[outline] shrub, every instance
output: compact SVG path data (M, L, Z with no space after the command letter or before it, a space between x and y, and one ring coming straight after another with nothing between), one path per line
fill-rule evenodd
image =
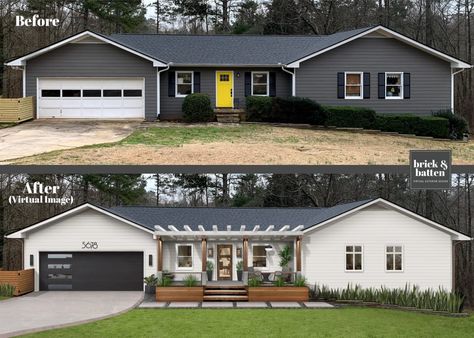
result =
M11 297L13 296L15 291L15 287L9 284L0 284L0 296L5 297Z
M156 286L158 282L158 278L153 274L144 278L144 281L147 286Z
M285 245L282 250L278 252L278 254L280 258L280 267L283 269L287 267L292 258L291 250L289 245Z
M358 128L373 129L376 125L376 112L369 108L346 106L326 106L325 108L328 113L327 125L339 127Z
M462 117L453 113L451 110L441 110L434 113L434 116L448 119L449 123L449 137L452 139L463 139L464 134L469 133L469 127L467 121Z
M423 117L412 115L383 115L381 114L376 116L377 124L376 128L388 132L396 132L406 134L414 134L420 136L430 136L438 138L449 138L449 122L447 119L439 117Z
M248 286L251 287L257 287L261 286L262 282L258 277L253 277L248 279Z
M464 297L458 293L450 292L440 288L436 290L431 289L421 290L416 286L411 286L407 283L404 288L398 288L390 289L382 286L381 288L362 288L358 285L348 284L347 288L339 289L340 288L332 289L324 285L321 286L315 285L311 293L316 299L335 300L354 300L368 302L373 302L385 305L396 305L406 307L412 307L422 309L428 309L453 313L458 313L462 312Z
M282 276L278 276L274 282L272 283L277 287L281 287L285 286L286 283L284 277Z
M214 267L214 266L213 262L209 261L207 261L206 264L206 271L213 271Z
M191 275L187 275L184 279L184 285L187 287L194 287L198 285L198 281L196 277L195 276L190 274Z
M172 279L167 276L164 275L161 279L158 279L156 285L160 287L167 287L171 285L172 283Z
M301 275L298 275L295 279L294 283L293 283L295 287L302 287L306 286L307 281L305 277Z
M260 122L268 121L270 119L272 108L272 98L265 96L248 96L246 99L246 107L247 121Z
M209 122L214 120L214 115L213 110L211 106L211 101L208 95L199 93L195 93L193 94L187 95L182 104L183 118L185 122Z

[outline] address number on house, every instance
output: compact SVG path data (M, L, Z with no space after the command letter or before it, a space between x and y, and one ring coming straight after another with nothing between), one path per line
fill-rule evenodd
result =
M99 248L97 247L99 247L97 242L93 242L89 241L88 242L84 241L82 243L82 248L80 249L85 249L94 250Z

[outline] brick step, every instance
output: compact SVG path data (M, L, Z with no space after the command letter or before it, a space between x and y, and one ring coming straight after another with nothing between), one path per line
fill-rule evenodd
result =
M247 295L247 291L245 289L243 290L234 289L232 290L228 290L218 289L220 290L214 289L212 290L206 289L204 292L205 295Z
M203 300L204 301L248 301L248 296L246 295L204 295Z

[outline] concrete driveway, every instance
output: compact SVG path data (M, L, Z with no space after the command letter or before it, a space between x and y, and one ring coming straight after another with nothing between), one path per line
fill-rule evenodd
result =
M55 292L38 292L19 297L9 299L0 302L0 337L8 337L26 333L93 321L122 313L135 307L143 300L143 292L117 292L111 291L107 292L103 291L88 292L74 291L57 291Z
M107 121L85 120L43 119L26 122L13 127L0 129L0 162L7 162L12 159L29 156L51 151L101 143L106 143L119 141L131 134L140 123L140 121Z

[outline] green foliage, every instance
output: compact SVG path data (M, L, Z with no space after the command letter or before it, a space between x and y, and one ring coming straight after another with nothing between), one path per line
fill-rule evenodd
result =
M194 287L198 285L198 281L196 277L194 275L190 274L186 276L183 281L184 281L184 285L187 287Z
M206 271L213 271L214 267L214 266L213 262L212 262L208 260L206 263Z
M289 245L285 245L283 248L278 254L280 258L280 266L282 269L287 267L292 258L291 250Z
M0 284L0 297L11 297L13 296L15 291L15 287L9 284Z
M434 113L434 116L448 119L449 123L449 137L452 139L463 139L464 134L469 133L469 127L467 121L462 117L453 113L451 110L441 110Z
M242 271L243 269L243 261L241 260L239 260L236 265L236 270L238 271Z
M361 107L343 106L325 106L325 108L328 113L328 118L326 124L330 126L353 128L358 128L373 129L376 125L376 113L373 109Z
M172 279L169 277L165 275L164 274L162 278L157 280L157 284L156 285L160 287L167 287L171 286L172 282Z
M214 115L209 96L207 94L195 93L186 96L182 104L183 118L185 122L193 123L194 122L209 122L214 120Z
M154 274L151 275L144 278L144 281L147 286L156 286L158 283L158 279Z
M283 276L278 276L274 282L272 283L277 287L282 287L286 285L286 284L285 280Z
M393 305L438 311L443 311L453 313L458 313L462 312L464 297L458 293L450 292L440 288L437 290L430 289L422 290L419 287L406 284L404 288L398 288L390 289L383 286L380 288L362 288L358 285L348 284L347 288L339 289L340 288L332 289L324 285L321 286L315 285L312 291L313 297L317 299L334 300L354 300L366 302L373 302L385 305Z
M377 122L376 129L389 132L396 132L404 134L414 134L420 136L430 136L438 138L449 138L449 122L447 119L440 117L424 117L406 114L407 115L383 115L381 114L376 117Z
M316 102L308 98L294 97L283 98L279 97L254 96L246 97L246 102L247 120L255 122L293 123L298 124L325 124L327 114L325 109Z
M260 287L262 283L262 282L259 278L255 277L252 277L248 279L248 286L251 287Z
M302 287L306 286L307 282L306 278L304 276L300 275L298 275L295 279L294 283L292 284L296 287Z

